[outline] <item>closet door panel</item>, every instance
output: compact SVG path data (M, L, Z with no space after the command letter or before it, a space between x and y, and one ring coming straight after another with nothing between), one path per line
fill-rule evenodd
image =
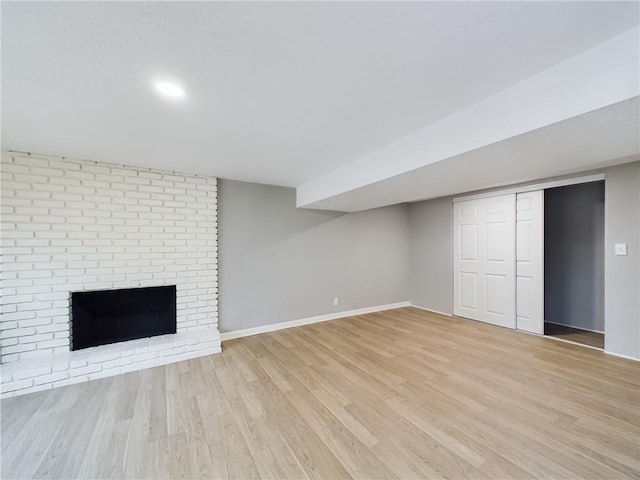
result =
M515 194L454 203L454 314L460 316L515 329Z
M516 229L517 233L516 254L516 289L517 293L516 324L517 329L539 334L543 334L544 328L544 321L543 317L544 309L543 287L544 275L544 224L543 220L544 208L544 191L539 191L517 194L517 212Z
M475 319L479 317L481 309L480 282L481 280L478 267L481 254L480 248L482 244L480 237L481 231L479 223L479 206L473 203L464 202L460 204L454 204L455 225L454 244L455 253L454 262L456 266L454 277L454 293L455 301L454 314Z

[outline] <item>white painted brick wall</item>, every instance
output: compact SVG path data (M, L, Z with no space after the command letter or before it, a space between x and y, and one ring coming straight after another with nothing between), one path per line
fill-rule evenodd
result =
M12 373L49 355L78 355L70 352L69 330L70 292L74 291L173 285L177 288L177 333L199 332L195 338L207 338L206 343L177 353L174 347L163 348L164 353L173 352L174 356L201 351L209 352L220 348L217 317L217 186L215 178L12 152L3 152L1 166L2 208L0 357L3 370L3 395L11 392L47 388L71 378L88 378L91 374L124 371L141 362L134 359L122 365L118 356L91 373L80 373L71 368L24 376ZM148 366L163 355L149 356L144 352ZM165 337L163 345L173 345Z

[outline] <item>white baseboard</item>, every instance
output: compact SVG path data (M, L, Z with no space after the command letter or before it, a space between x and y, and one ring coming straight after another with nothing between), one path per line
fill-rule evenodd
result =
M622 358L638 362L640 362L640 358L633 357L625 355L615 353L608 351L605 350L604 353L621 358Z
M363 308L346 311L338 312L295 320L283 322L234 331L221 333L221 340L224 341L264 333L305 325L327 321L358 315L370 313L411 306L410 301L396 303Z
M437 314L445 316L451 317L453 316L452 314L439 311L423 307L413 304L411 304L412 307L420 309L428 312Z

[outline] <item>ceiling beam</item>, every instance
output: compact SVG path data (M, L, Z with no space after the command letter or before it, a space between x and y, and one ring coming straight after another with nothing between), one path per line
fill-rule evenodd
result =
M319 208L330 203L331 198L341 196L370 185L383 183L387 180L454 157L599 109L636 97L640 94L639 82L640 60L638 54L640 35L637 27L558 64L492 96L426 127L420 131L371 153L298 187L297 192L297 207ZM400 195L390 199L391 203L399 203L411 200ZM344 211L352 209L345 205Z

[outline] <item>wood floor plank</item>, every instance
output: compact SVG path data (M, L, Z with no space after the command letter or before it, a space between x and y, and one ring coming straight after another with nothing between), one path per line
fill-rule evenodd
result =
M35 478L58 478L66 476L68 471L77 472L82 462L86 446L94 431L99 412L103 405L102 400L106 396L113 378L97 380L92 384L88 383L80 385L79 391L76 400L67 412L61 427L57 432L49 448L43 456L33 476Z
M125 478L129 479L216 478L344 479L349 478L550 478L640 478L640 363L607 355L601 351L409 307L309 325L225 342L222 353L114 377L4 400L1 404L1 478Z
M130 425L134 412L134 408L130 406L131 402L135 405L138 389L135 375L121 375L113 378L110 388L104 400L96 421L96 425L89 440L78 471L78 476L89 478L97 476L107 478L120 478L124 476L125 454L130 429Z

